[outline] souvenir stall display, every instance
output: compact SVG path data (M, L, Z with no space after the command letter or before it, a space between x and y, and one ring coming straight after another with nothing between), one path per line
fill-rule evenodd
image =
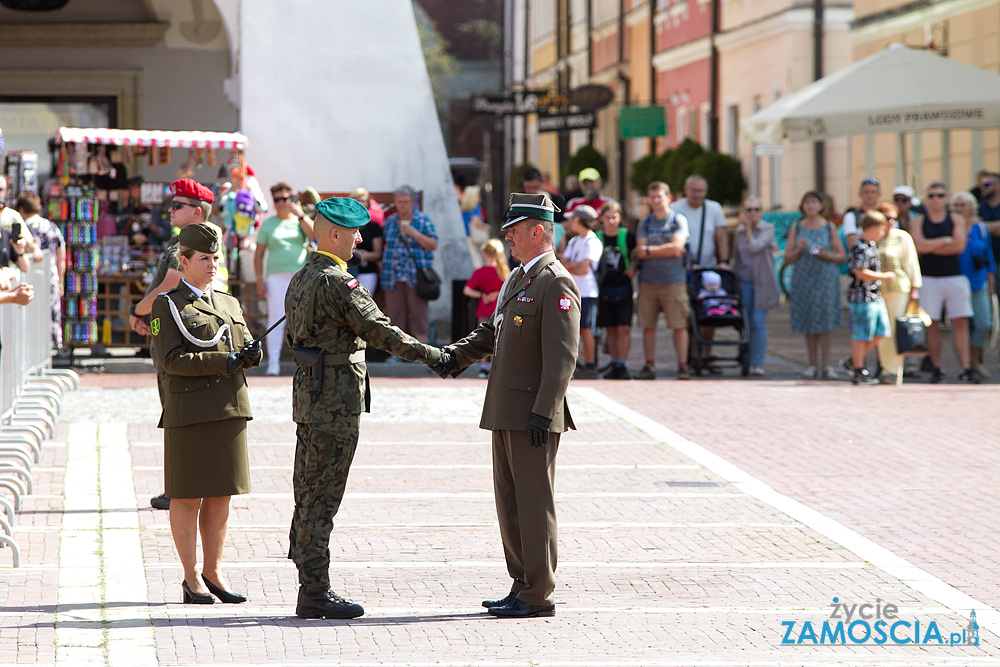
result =
M130 307L141 300L164 243L174 234L169 223L170 182L148 182L139 177L128 178L127 171L140 171L142 165L157 166L181 157L177 178L194 176L194 167L227 165L236 190L244 185L246 170L243 152L249 143L244 135L236 133L131 130L63 127L55 134L56 172L40 193L47 201L47 216L63 230L67 245L67 268L63 303L64 339L70 357L76 347L148 347L148 340L132 331L128 324Z

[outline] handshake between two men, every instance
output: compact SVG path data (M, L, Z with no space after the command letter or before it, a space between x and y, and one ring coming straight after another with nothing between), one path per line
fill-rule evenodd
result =
M529 413L526 428L529 442L532 447L543 447L548 440L552 420L535 413ZM455 353L455 349L450 346L444 346L440 348L441 357L439 361L428 365L430 369L443 379L456 376L462 369Z

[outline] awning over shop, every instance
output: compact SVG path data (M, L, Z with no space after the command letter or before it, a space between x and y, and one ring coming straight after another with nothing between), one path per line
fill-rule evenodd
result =
M198 131L171 131L98 128L79 128L61 127L55 134L56 140L65 143L80 143L122 146L135 146L185 148L206 148L240 150L249 148L249 141L245 135L237 133Z
M996 128L1000 123L1000 75L925 51L894 44L881 51L810 84L764 108L740 123L740 141L745 145L756 143L778 143L785 139L793 141L817 141L839 136L949 129Z

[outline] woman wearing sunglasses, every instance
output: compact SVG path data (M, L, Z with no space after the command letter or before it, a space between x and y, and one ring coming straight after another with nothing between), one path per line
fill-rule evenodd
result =
M779 293L775 275L773 258L776 250L774 226L762 219L762 203L757 197L748 197L744 202L740 216L740 223L734 235L733 270L740 282L741 294L749 317L750 357L749 375L760 376L765 375L764 364L767 342L766 316L768 310L777 306L779 302Z
M284 299L291 277L306 263L309 243L314 237L313 221L305 215L301 205L292 199L292 188L287 183L279 182L270 188L275 207L275 215L263 221L257 235L254 262L257 295L259 299L267 299L267 325L269 329L284 316ZM284 332L284 327L275 327L267 337L267 375L280 375L280 357Z

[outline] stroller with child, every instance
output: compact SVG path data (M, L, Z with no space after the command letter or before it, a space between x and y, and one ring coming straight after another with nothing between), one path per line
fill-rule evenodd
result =
M696 375L702 375L704 370L720 368L719 363L731 363L740 369L743 376L748 376L750 363L749 350L749 323L744 302L741 297L739 282L734 273L722 268L702 269L691 270L688 285L690 308L690 332L693 351L689 364ZM733 328L736 336L717 337L711 340L702 336L700 328L709 327L714 329ZM727 348L735 348L736 356L721 356L715 352ZM713 348L713 354L706 355L707 347Z

